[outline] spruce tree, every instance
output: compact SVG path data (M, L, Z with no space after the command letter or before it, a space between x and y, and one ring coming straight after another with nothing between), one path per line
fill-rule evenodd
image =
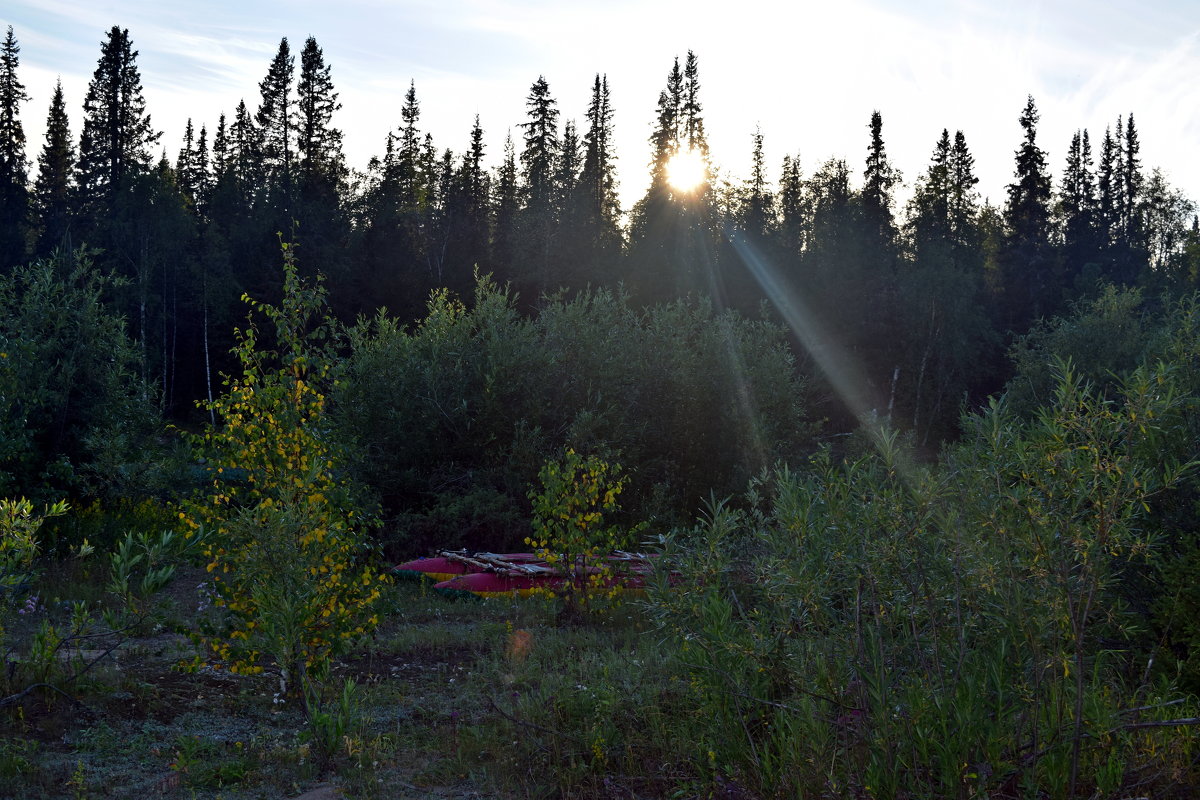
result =
M719 263L721 231L711 189L711 170L699 91L698 59L690 50L682 72L677 57L668 76L666 88L659 96L657 119L650 139L654 154L651 169L651 184L646 194L635 206L632 212L628 282L644 301L661 300L693 293L712 296L722 293L723 280ZM668 163L680 151L695 153L704 163L704 174L698 185L679 190L668 183Z
M521 192L524 206L520 215L521 242L523 246L518 254L525 274L518 279L526 300L532 300L551 283L551 256L558 220L557 202L561 195L556 180L556 171L562 148L557 125L559 112L544 77L540 76L533 84L527 97L527 121L522 124L524 145L520 156L521 168Z
M882 116L878 110L872 112L868 127L870 135L864 173L864 184L859 196L859 221L862 231L861 240L843 254L844 266L838 281L846 301L857 305L859 348L864 360L879 376L880 386L887 379L889 408L895 397L895 374L901 360L895 339L888 335L897 330L904 310L899 307L896 272L898 257L898 235L892 207L894 187L900 182L900 174L889 161L882 134Z
M867 235L872 238L868 245L879 250L879 257L885 261L890 260L896 234L892 206L892 191L900 180L900 174L888 161L882 134L882 118L879 111L874 111L869 122L870 139L864 175L864 184L861 195L863 215Z
M450 287L464 297L470 292L473 272L477 267L482 273L488 271L490 263L489 250L489 181L483 165L485 149L483 141L483 133L478 116L476 116L467 148L452 179L447 200L447 215L454 221L455 235L448 242L446 261Z
M1070 290L1089 264L1096 264L1099 259L1096 184L1092 169L1092 158L1090 141L1087 130L1075 131L1072 137L1059 193L1058 209L1062 227L1062 257L1065 287Z
M774 214L774 197L769 188L766 172L762 132L757 128L752 139L753 143L751 169L751 174L743 189L743 196L740 213L740 223L743 231L757 241L762 241L766 239Z
M26 140L20 118L20 104L30 99L17 76L20 50L10 24L0 50L0 273L22 261L26 253L29 222L28 161L25 148Z
M458 235L458 220L457 210L453 203L455 170L453 152L447 148L439 158L432 149L432 137L427 133L426 140L428 152L433 154L424 167L428 175L428 185L426 221L423 227L428 289L450 288L456 291L462 291L462 281L448 272L450 244Z
M806 182L805 188L811 210L806 246L794 279L798 293L805 298L829 337L857 355L862 368L870 375L881 373L885 369L876 358L867 356L879 343L872 341L864 321L876 322L871 318L879 272L864 269L863 240L859 199L852 190L848 165L843 159L830 159L820 166ZM879 409L886 406L886 398L873 401Z
M919 177L908 210L907 232L912 249L912 260L897 282L895 312L883 351L891 370L878 377L889 381L889 406L895 416L907 420L921 443L927 442L933 433L951 430L958 411L958 403L980 376L979 359L991 337L983 303L978 301L982 286L982 264L979 254L972 159L960 130L952 143L948 130L944 129L936 144L927 171Z
M189 116L186 124L183 145L177 157L175 167L175 176L181 190L194 206L195 200L195 192L193 187L195 170L198 158L195 146L195 134L192 120Z
M559 113L556 102L550 94L548 83L540 75L531 87L527 100L527 120L519 126L524 129L524 145L520 158L522 169L522 186L525 205L528 210L539 215L548 215L552 213L556 196L554 177L554 168L559 156L560 146L557 124Z
M612 109L606 76L597 74L593 83L592 96L587 111L588 128L583 137L584 154L579 183L581 200L580 221L584 251L581 255L593 280L600 280L597 269L604 265L610 267L620 248L621 236L619 225L620 209L616 189L615 163L616 157L612 143Z
M977 260L980 237L978 225L979 197L975 188L979 181L974 172L974 157L970 152L963 132L959 129L955 135L953 147L950 154L950 194L949 217L952 240L959 251L957 260L962 263L966 255Z
M961 131L957 131L952 144L948 131L944 128L932 154L929 168L917 182L913 197L908 206L908 234L916 262L923 263L942 258L957 268L973 273L978 271L978 197L974 187L978 182L973 169L974 161Z
M439 190L440 162L439 155L431 133L427 132L422 139L417 159L417 169L415 190L416 194L417 208L423 213L423 217L427 218L436 212L436 208L440 202Z
M1102 144L1097 174L1097 235L1106 261L1111 259L1111 251L1118 237L1118 233L1121 201L1120 146L1112 134L1112 129L1107 126Z
M349 221L342 208L341 197L347 174L342 146L342 132L333 125L333 114L341 108L331 77L331 67L325 63L323 52L314 38L309 36L301 53L301 67L296 89L293 126L296 131L297 172L298 176L295 215L299 225L298 238L302 245L297 256L300 267L308 271L319 270L331 278L331 302L336 311L348 311L353 304L345 274L347 267L345 253L349 232Z
M417 125L420 118L420 106L415 90L415 82L410 82L410 87L405 96L405 101L401 111L402 127L399 138L399 147L396 151L396 166L399 185L401 202L405 207L416 208L419 203L419 167L422 136Z
M60 79L57 83L47 117L44 145L38 159L38 173L34 189L34 201L38 223L37 255L45 257L61 245L71 246L67 239L71 217L71 177L75 164L75 151L70 131Z
M578 222L578 213L574 205L580 178L583 156L582 147L576 128L574 120L567 120L564 125L552 181L555 194L554 205L560 212L561 221L572 226Z
M420 155L421 136L417 125L420 118L420 108L413 81L406 93L401 111L402 125L397 136L389 136L389 156L384 163L384 181L395 187L396 199L401 208L416 209L420 201L419 195L418 166Z
M212 174L215 181L227 170L229 146L226 116L222 112L219 117L218 127L213 140L211 161L212 165Z
M686 149L698 151L707 161L709 152L699 95L698 61L693 51L689 50L685 62L681 112L682 118L681 142Z
M1119 217L1122 234L1128 244L1133 245L1137 237L1139 210L1144 180L1141 172L1140 145L1133 114L1130 113L1125 128L1125 133L1121 149L1121 161L1120 174L1121 184Z
M629 278L632 285L646 285L642 274L657 258L662 242L653 240L651 236L659 236L670 208L671 191L668 182L668 164L680 148L680 128L683 99L683 74L677 56L667 78L666 86L658 98L655 126L650 137L653 155L650 165L650 185L646 194L633 208L630 230L634 272Z
M235 110L234 122L230 128L227 172L236 180L241 201L247 208L264 194L267 169L263 153L263 142L259 131L250 115L243 99Z
M205 278L215 322L237 324L237 298L244 292L260 297L268 296L277 284L275 265L278 261L278 241L274 235L290 228L274 226L278 219L270 216L264 207L267 194L259 133L245 102L240 100L230 120L222 114L214 141L212 186L208 193L206 213L207 223L205 246L211 251L205 258ZM214 352L224 354L227 350L220 341Z
M492 203L494 224L492 252L494 264L501 279L511 280L516 267L517 221L520 205L518 190L518 174L514 141L510 132L506 135L502 160L495 177Z
M1119 177L1120 184L1117 223L1118 232L1111 278L1119 284L1134 285L1141 277L1147 265L1148 253L1145 233L1144 178L1141 171L1140 144L1133 114L1131 112L1124 127L1124 138L1119 142L1120 150ZM1121 129L1118 123L1118 134Z
M683 74L680 68L679 59L675 58L672 69L668 75L666 87L659 95L655 127L650 139L653 150L653 159L651 165L651 192L666 192L667 178L666 173L667 165L671 158L680 149L680 141L683 98Z
M300 172L302 180L310 182L321 180L336 185L344 179L345 168L342 147L342 132L331 124L333 115L341 106L330 76L330 66L324 63L323 52L313 37L309 37L301 54L301 72L297 87L297 99L295 111L295 128L297 132L297 154L300 160Z
M1006 235L1001 261L1003 269L1001 308L1001 320L1004 327L1013 332L1023 332L1033 320L1056 310L1057 295L1050 242L1051 222L1051 180L1047 170L1046 154L1036 143L1036 128L1039 116L1033 99L1030 95L1019 119L1025 138L1016 153L1015 181L1007 188L1008 197L1004 212Z
M378 184L371 194L368 206L368 251L359 259L368 265L367 272L375 286L364 286L363 295L375 291L392 310L418 312L431 287L428 261L435 189L433 184L436 158L431 136L422 137L419 127L421 111L414 82L410 82L401 107L401 124L395 131L389 132L385 144L385 154L380 163ZM363 306L369 308L373 305L366 301Z
M805 189L799 156L784 156L781 167L778 209L779 224L778 231L779 248L786 258L793 259L799 257L805 246L808 219L805 206Z
M951 173L952 145L948 130L944 129L936 145L927 172L917 179L913 197L908 206L908 231L915 260L919 263L930 260L930 251L942 250L951 237L951 211L953 178Z
M205 215L208 200L212 184L212 174L207 131L206 126L202 125L197 139L193 167L192 182L189 188L195 203L196 212L201 216Z
M266 75L260 83L260 104L254 118L259 130L262 165L265 177L272 189L281 195L286 209L292 190L293 153L293 102L291 96L294 68L294 58L291 54L288 39L283 37Z
M76 185L79 211L86 231L94 231L103 227L116 211L118 192L126 186L125 181L147 173L152 165L151 148L162 135L154 131L142 92L140 73L136 65L137 51L133 50L127 30L114 26L101 46L101 57L85 98L83 127L80 139Z

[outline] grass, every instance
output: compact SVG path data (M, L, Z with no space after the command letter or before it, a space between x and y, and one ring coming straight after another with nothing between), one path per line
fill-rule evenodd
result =
M549 599L469 601L444 597L418 581L392 584L380 603L382 623L373 637L333 665L317 723L293 703L279 703L271 675L245 677L209 669L188 673L176 668L195 654L184 631L195 621L203 573L183 571L162 596L160 623L143 625L113 665L73 689L86 709L56 695L34 696L0 714L0 799L153 797L240 800L293 797L319 784L331 784L351 798L649 798L860 797L1067 797L1068 751L1047 749L1036 769L1017 770L1000 754L970 752L971 743L992 741L971 728L989 729L1020 687L985 650L966 662L958 693L939 694L912 670L886 670L890 685L877 687L871 674L845 685L837 709L826 699L845 678L825 651L854 632L842 624L774 644L771 609L792 615L801 605L771 591L808 591L811 587L780 565L778 586L736 586L736 597L722 598L715 578L674 588L654 612L635 599L580 618ZM1113 734L1121 740L1088 740L1088 763L1101 765L1087 778L1103 797L1191 797L1200 768L1195 728L1144 728ZM1195 703L1180 699L1162 707L1151 692L1137 702L1164 717L1190 716ZM994 666L1002 691L969 682ZM61 617L66 611L53 605L37 613ZM1118 725L1100 720L1094 730L1119 730ZM905 780L928 790L906 795ZM1050 714L1059 703L1047 702L1038 713ZM1101 717L1109 703L1087 711Z
M161 624L138 631L103 676L78 687L83 709L58 696L33 696L0 717L0 798L220 797L224 800L293 796L319 783L333 783L351 797L544 797L603 783L591 773L636 767L620 748L621 735L606 721L628 703L651 702L662 659L633 606L589 622L560 623L557 605L546 599L470 601L447 599L420 582L401 582L389 588L381 606L383 622L373 638L336 663L326 686L331 699L350 681L353 710L348 720L329 720L331 735L319 742L300 708L278 702L270 676L241 677L209 670L188 674L176 666L194 654L190 640ZM197 605L198 574L185 570L163 595L162 616L176 631L187 627ZM51 576L63 604L71 583ZM579 734L579 719L597 721L586 737ZM63 614L53 606L40 614Z

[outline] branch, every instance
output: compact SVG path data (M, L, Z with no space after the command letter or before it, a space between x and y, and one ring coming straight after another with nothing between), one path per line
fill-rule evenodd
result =
M27 687L22 691L4 698L0 699L0 709L17 703L30 694L36 689L41 688L46 688L63 696L79 707L94 715L95 713L91 708L84 703L58 687L48 683L36 683Z
M729 693L763 704L795 713L807 713L802 710L792 706L760 698L731 689L727 689ZM793 686L792 690L801 694L830 703L840 708L851 710L855 708L833 698ZM680 663L687 667L712 671L724 677L731 683L736 683L736 679L729 673L717 667L702 665L681 661Z
M1180 727L1185 726L1200 725L1200 717L1192 717L1190 718L1180 718L1171 720L1151 721L1132 723L1119 726L1113 730L1129 730L1164 727Z
M494 699L495 698L488 697L489 703L494 710L506 719L516 724L524 726L534 730L571 741L586 749L588 748L588 744L577 737L515 717L501 709Z
M1179 698L1174 700L1168 701L1160 704L1143 706L1125 709L1123 709L1118 713L1126 714L1137 713L1139 712L1153 710L1180 704L1186 702L1186 698Z

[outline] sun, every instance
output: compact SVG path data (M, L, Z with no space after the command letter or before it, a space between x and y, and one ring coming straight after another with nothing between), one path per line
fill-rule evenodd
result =
M692 192L707 180L707 167L704 159L700 151L695 149L689 149L680 151L671 157L666 166L667 179L672 188L680 192Z

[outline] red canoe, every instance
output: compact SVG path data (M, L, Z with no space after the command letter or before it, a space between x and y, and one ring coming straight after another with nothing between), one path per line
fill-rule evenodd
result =
M530 553L497 554L487 553L474 553L466 551L440 551L437 556L413 560L396 566L391 570L394 575L425 575L436 581L446 581L461 575L482 572L492 568L503 568L507 565L538 562L537 556Z
M425 575L439 582L433 587L442 593L453 594L467 593L482 597L509 596L528 596L546 590L559 591L568 580L558 568L530 553L496 554L461 551L440 551L433 557L414 560L394 567L392 573L400 575ZM645 579L652 569L651 561L655 557L618 551L604 559L617 570L603 580L603 586L636 591L645 589ZM595 573L597 569L592 567L589 572Z

